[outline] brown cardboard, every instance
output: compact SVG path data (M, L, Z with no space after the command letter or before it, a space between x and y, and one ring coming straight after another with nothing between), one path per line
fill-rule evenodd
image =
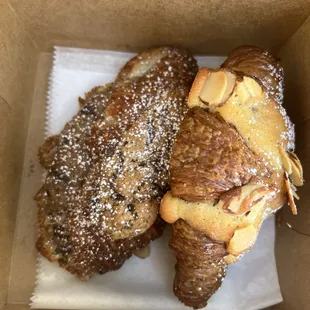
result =
M301 232L310 235L310 212L309 205L310 195L308 183L310 179L310 92L309 88L310 74L310 18L308 18L300 29L292 36L281 50L279 55L282 59L282 63L285 71L285 104L289 114L296 125L296 151L303 165L306 183L303 187L299 189L300 200L298 203L298 216L293 216L288 208L283 209L282 215L283 219ZM309 266L310 258L310 252L309 247L310 237L299 234L287 228L285 224L277 230L277 235L276 254L279 276L284 302L279 309L308 309L310 304L310 270Z
M35 264L37 253L34 246L37 236L36 226L37 214L36 204L33 197L40 187L42 180L43 170L37 159L37 151L40 145L44 142L45 114L45 105L43 104L46 100L47 95L48 79L49 72L52 64L52 55L48 53L42 53L39 59L35 85L31 115L29 125L28 137L23 172L23 178L24 182L21 184L20 197L17 216L14 243L14 247L11 260L11 266L10 281L7 299L8 303L24 303L29 299L34 287L36 265Z
M34 249L36 210L32 197L39 186L39 176L42 172L35 155L37 148L43 141L44 113L47 84L47 77L51 62L51 55L43 53L51 50L53 44L121 50L139 50L153 45L172 44L189 47L194 53L223 55L239 44L257 44L279 54L285 67L286 79L286 106L296 125L297 139L297 152L304 165L306 180L310 179L310 92L308 86L310 82L310 17L310 0L255 1L215 1L146 1L140 0L118 1L88 1L84 0L70 1L29 1L7 0L0 3L0 186L0 307L4 306L8 309L26 309L34 283L36 253ZM310 301L309 239L283 226L277 232L276 252L280 283L284 299L283 303L271 308L276 310L297 309L308 309ZM307 206L310 196L307 184L300 190L299 217L291 216L288 207L283 212L285 220L301 231L309 233L310 212ZM22 173L36 182L20 183ZM22 193L17 214L20 187Z
M309 28L310 30L310 19L308 18L300 29L292 36L281 50L279 55L282 59L286 75L285 74L286 94L286 108L294 123L300 123L310 118L310 106L309 102L310 94L309 82L310 72L310 59L309 55L310 35Z
M84 0L70 1L44 1L36 0L28 1L10 0L11 7L19 17L22 23L30 27L32 36L40 47L44 49L50 49L53 44L77 45L81 47L93 47L109 49L132 50L139 50L153 45L174 44L189 47L195 53L226 55L232 48L239 44L250 44L254 43L276 52L304 21L308 15L310 4L308 0L296 0L266 1L246 0L212 1L208 0L182 1L175 0L169 1L150 1L144 0L88 1Z
M29 38L27 30L21 26L13 12L2 2L0 5L0 115L0 169L1 173L0 180L0 266L1 273L0 288L0 307L6 299L11 256L16 212L18 201L21 174L24 158L24 151L26 143L32 97L36 67L37 53L35 44Z

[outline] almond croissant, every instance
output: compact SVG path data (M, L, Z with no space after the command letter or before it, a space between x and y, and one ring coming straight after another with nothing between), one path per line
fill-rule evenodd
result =
M164 220L173 224L173 233L169 244L177 259L174 287L174 293L185 305L195 308L201 308L207 305L208 299L221 285L228 264L241 258L255 243L261 224L266 217L288 202L294 214L297 213L294 197L298 199L295 186L303 185L302 167L297 157L292 151L294 147L294 128L282 106L283 92L283 70L278 61L264 50L250 46L235 48L219 70L200 68L191 89L188 102L190 109L183 121L174 146L170 161L171 189L163 198L160 212Z

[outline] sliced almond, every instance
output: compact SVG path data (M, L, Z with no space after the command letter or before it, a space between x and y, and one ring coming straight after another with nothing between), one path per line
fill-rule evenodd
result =
M225 103L232 94L234 90L236 83L236 75L232 72L221 69L217 71L211 69L205 68L201 68L198 72L196 76L189 94L188 105L191 108L198 106L205 108L208 106L219 106Z
M303 169L301 164L300 161L295 153L291 152L288 153L291 160L295 163L297 167L300 172L300 174L303 174Z
M253 225L249 225L247 226L242 228L236 229L232 238L229 242L227 249L230 254L237 256L243 253L249 249L253 246L256 240L258 232L257 227L256 229Z
M233 94L236 84L236 75L228 71L225 71L225 73L227 77L227 84L226 89L220 103L218 104L220 105L226 102L231 95Z
M300 198L296 192L292 189L292 193L295 199L299 200ZM291 183L291 185L292 185L292 184Z
M290 153L290 158L292 169L290 176L291 179L293 184L297 186L302 186L303 184L303 170L300 162L296 155L294 153ZM293 154L295 155L292 155Z
M258 84L259 83L252 78L244 76L246 77L243 78L243 82L251 97L259 97L261 96L263 92L261 86Z
M291 179L293 184L290 184L291 189L293 185L299 186L303 186L303 171L302 166L298 158L295 154L290 152L286 152L283 147L279 144L279 154L280 152L283 167L287 174ZM293 192L297 189L293 188Z
M217 105L221 103L227 86L227 76L223 70L216 72L211 72L202 89L199 96L202 101L207 104L212 105Z
M248 196L246 196L239 210L239 214L243 214L248 211L262 200L265 202L270 199L274 197L276 192L274 188L263 186L261 186L252 191Z
M243 104L247 102L247 101L251 96L249 92L245 86L246 85L242 82L239 82L236 87L236 92L238 96L238 98L241 104Z
M205 82L208 78L211 71L207 68L200 68L196 76L191 88L188 99L188 104L189 108L192 108L198 106L204 108L206 107L204 103L201 101L199 97L202 90L204 86Z
M293 183L290 183L290 185L293 191L296 192L297 190L297 189Z
M221 196L219 204L223 210L227 210L235 214L240 215L244 214L248 211L261 200L264 199L264 201L271 199L275 194L274 188L269 188L265 186L249 184L250 185L245 185L241 187L235 188L227 192Z
M288 199L288 203L291 209L293 214L296 215L297 213L297 207L294 200L293 190L292 190L289 178L287 172L284 172L284 182L287 193Z
M242 189L241 187L236 187L222 194L218 205L222 207L222 209L232 213L237 213L240 207L240 201L241 197Z
M280 144L279 143L278 149L279 147L279 152L281 157L283 168L289 175L292 173L292 168L291 161L288 154Z
M291 179L293 184L297 186L302 186L303 184L303 178L301 174L300 176L300 172L296 166L295 163L292 163L292 172L290 176Z

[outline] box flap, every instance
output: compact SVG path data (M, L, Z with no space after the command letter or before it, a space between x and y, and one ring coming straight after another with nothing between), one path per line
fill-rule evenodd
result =
M127 1L93 1L81 0L68 2L59 0L43 2L39 0L32 1L30 7L26 1L11 0L12 6L22 21L30 26L37 43L44 49L49 48L54 44L122 50L140 50L148 47L168 44L179 45L190 48L193 53L197 53L213 55L225 55L238 44L256 44L269 49L275 54L278 50L303 22L309 14L310 8L310 1L306 0L258 1L254 0L224 1L212 0L180 1L176 0L164 1L131 0Z

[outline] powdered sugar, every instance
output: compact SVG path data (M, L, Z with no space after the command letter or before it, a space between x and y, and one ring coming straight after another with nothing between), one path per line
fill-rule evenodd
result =
M160 53L160 58L155 52L156 66L151 55L142 54L142 61L129 62L117 79L116 83L97 100L91 97L86 99L83 107L73 121L69 122L57 138L58 142L51 153L51 163L48 167L49 173L45 184L37 197L41 215L44 220L40 239L43 246L49 249L50 253L46 254L41 247L41 252L50 258L57 259L62 266L83 278L87 278L95 272L103 272L110 269L119 268L137 247L142 247L162 231L162 226L157 223L152 233L139 236L150 228L156 219L160 199L167 189L169 176L168 171L170 153L180 123L187 109L186 101L188 92L197 69L195 64L187 54L178 50L164 48L164 54ZM188 61L188 67L184 68L183 63Z

